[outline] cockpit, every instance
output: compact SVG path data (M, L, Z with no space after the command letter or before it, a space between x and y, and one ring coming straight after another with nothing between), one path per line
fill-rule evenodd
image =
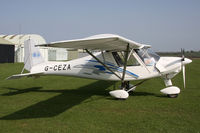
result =
M147 48L145 47L141 49L136 49L135 51L137 54L145 64L147 66L154 66L156 62L160 59L160 56L156 54L156 53L151 50L151 48Z
M154 66L156 63L160 58L160 56L158 55L149 48L145 47L144 48L138 49L130 50L127 60L127 66L139 66L140 64L137 59L138 57L143 61L146 66ZM120 67L124 65L125 61L125 52L112 52L114 58L116 62ZM134 57L133 51L136 55L137 53L137 58L135 55Z

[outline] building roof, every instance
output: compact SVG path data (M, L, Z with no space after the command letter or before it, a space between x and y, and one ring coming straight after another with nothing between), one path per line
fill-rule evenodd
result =
M14 44L9 41L4 39L5 38L0 37L0 44L1 44L14 45Z
M11 42L11 44L18 45L22 45L25 43L23 42L30 38L35 40L38 44L46 44L46 43L45 39L41 36L36 34L19 34L15 35L0 35L1 38L8 41L9 42Z

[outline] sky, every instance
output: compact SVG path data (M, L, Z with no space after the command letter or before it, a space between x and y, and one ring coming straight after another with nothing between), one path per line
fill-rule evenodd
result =
M180 51L181 47L187 50L200 50L200 0L70 0L72 1L66 0L0 0L0 34L38 34L44 37L47 42L76 39L82 38L98 34L116 34L137 42L152 45L152 48L156 51Z

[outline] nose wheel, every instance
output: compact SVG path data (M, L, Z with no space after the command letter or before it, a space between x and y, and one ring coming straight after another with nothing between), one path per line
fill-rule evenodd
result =
M164 78L164 82L166 86L167 87L159 91L162 93L167 95L167 97L172 98L177 98L180 92L180 88L176 87L177 86L172 86L172 84L171 79L167 78Z

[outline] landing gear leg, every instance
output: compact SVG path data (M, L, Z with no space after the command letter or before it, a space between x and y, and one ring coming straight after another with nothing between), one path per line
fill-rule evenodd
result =
M129 81L125 81L121 83L121 89L125 90L126 92L129 88L130 82Z
M134 91L137 85L134 85L130 84L130 81L124 81L126 82L122 83L120 88L123 90L128 91L126 92Z

